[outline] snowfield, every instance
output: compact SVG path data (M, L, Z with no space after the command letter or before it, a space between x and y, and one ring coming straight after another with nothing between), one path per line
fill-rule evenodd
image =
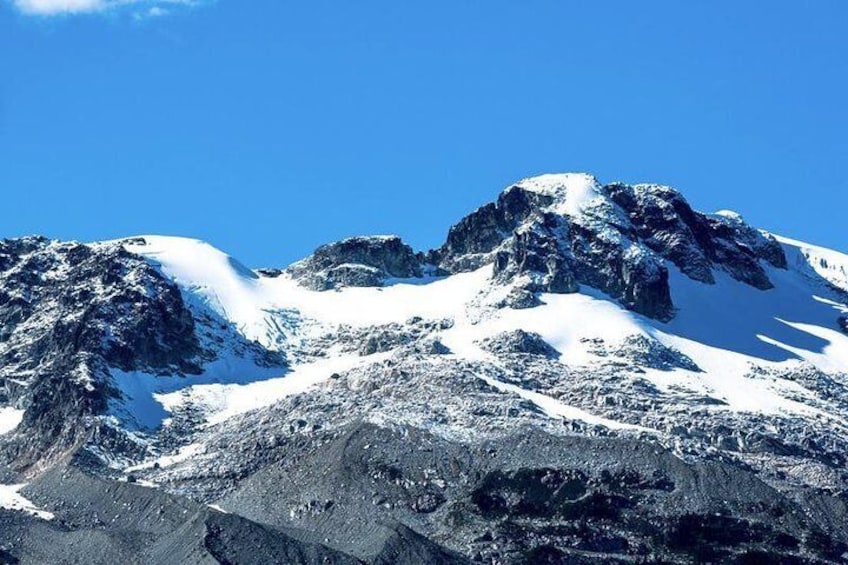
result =
M491 308L491 297L509 290L492 287L490 266L449 277L395 282L383 288L348 288L324 292L307 290L285 275L273 278L258 275L227 254L203 242L179 237L145 236L128 240L127 249L151 260L193 300L199 300L231 322L247 338L270 348L285 349L340 326L366 327L393 323L404 324L413 317L450 321L452 325L438 336L454 357L480 359L479 341L516 328L537 333L562 354L561 363L574 367L590 365L596 358L586 345L598 337L611 343L634 335L650 336L690 357L702 370L647 371L646 377L662 389L680 388L719 399L732 411L810 415L818 411L797 399L805 393L799 384L752 376L751 367L794 367L803 361L830 373L848 373L848 336L837 330L835 321L847 308L829 298L833 290L814 284L809 272L819 273L835 286L847 288L848 256L791 240L780 239L790 259L790 270L769 269L775 288L766 292L742 284L719 272L714 286L694 281L669 264L676 317L665 324L628 311L598 291L585 286L578 294L544 294L541 306L522 310ZM116 374L117 383L128 399L122 409L142 427L153 428L167 421L169 413L187 402L202 409L210 424L268 405L286 396L302 392L338 372L377 361L373 356L342 355L293 365L285 375L238 360L220 360L198 377L160 377L137 374ZM577 175L556 175L523 183L534 190L569 193L569 198L561 198L564 213L577 213L595 198L592 177ZM524 397L549 414L619 428L639 428L607 420L534 392L482 377L492 385Z

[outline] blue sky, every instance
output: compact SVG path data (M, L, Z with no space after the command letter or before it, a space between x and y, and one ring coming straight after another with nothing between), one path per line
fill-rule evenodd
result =
M848 164L848 3L842 0L806 2L571 2L563 0L432 0L428 2L237 0L208 2L77 0L0 0L0 236L41 233L62 239L95 240L148 232L204 238L253 266L285 265L326 241L361 233L398 233L419 249L439 245L451 224L518 178L544 172L591 171L603 181L658 182L677 186L699 210L736 209L757 226L847 251Z

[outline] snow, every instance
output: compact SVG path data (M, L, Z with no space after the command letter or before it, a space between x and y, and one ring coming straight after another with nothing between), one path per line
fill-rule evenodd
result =
M256 329L264 322L263 295L259 277L236 260L206 243L195 239L144 235L144 246L133 243L124 244L127 250L145 257L159 265L162 272L192 294L199 297L220 315L234 323L249 337L255 340Z
M717 271L714 286L691 280L669 263L672 299L678 311L671 323L661 323L630 312L599 291L584 286L578 294L542 294L543 306L527 309L496 309L488 306L496 294L510 289L492 287L490 266L449 277L395 282L382 288L345 288L328 293L305 289L287 276L260 277L226 254L205 243L190 239L145 235L146 245L127 244L127 248L152 260L193 299L201 300L234 324L247 337L270 347L283 348L343 324L360 327L396 322L402 324L413 317L453 320L453 326L437 336L457 358L480 359L478 341L515 328L537 333L562 354L561 362L578 368L598 361L585 341L598 338L611 345L635 334L651 337L691 358L703 372L646 370L645 377L662 389L679 388L721 399L728 404L718 409L763 413L814 414L816 410L797 400L804 392L785 380L752 376L752 367L791 368L804 361L826 371L848 373L848 337L836 328L836 318L848 309L821 280L848 289L848 255L780 237L790 259L790 270L767 268L775 289L760 291ZM162 377L140 374L115 373L116 380L129 399L123 408L144 429L161 425L175 409L188 404L201 408L210 426L315 387L332 375L375 360L378 356L330 355L322 360L293 364L288 373L262 369L240 359L223 359L196 377ZM526 189L554 196L558 212L576 215L601 198L596 180L587 174L537 176L517 183ZM491 385L530 400L551 416L576 419L617 429L634 427L601 418L542 394L480 376Z
M735 211L731 210L720 210L716 212L715 211L714 216L724 219L728 220L733 223L738 224L744 224L745 222L743 216L739 213Z
M21 422L24 415L24 410L17 409L12 407L4 407L0 409L0 435L6 434L14 431Z
M441 341L452 351L473 358L479 349L474 343L501 333L516 329L537 333L562 354L562 359L566 364L583 365L594 359L589 353L583 339L600 338L613 342L635 334L646 334L645 330L631 314L593 289L584 286L583 292L576 294L546 294L542 296L543 306L526 309L507 309L499 310L479 321L458 316L453 327L441 336Z
M843 253L781 236L775 236L779 242L783 245L784 251L791 266L806 272L811 271L821 277L834 286L848 292L848 255Z
M676 316L667 324L650 323L652 336L690 357L705 372L687 375L685 371L676 371L671 374L648 373L654 382L667 387L672 384L703 386L710 395L728 402L729 409L746 412L811 414L811 408L786 397L785 383L753 376L751 369L755 366L777 369L797 366L800 361L805 361L825 371L848 372L848 337L834 330L839 307L835 301L821 301L801 272L770 268L768 274L776 287L768 291L761 291L733 280L729 275L717 271L715 285L707 285L691 280L670 265L669 270L673 301L678 310Z
M770 268L768 274L776 287L765 292L735 281L727 274L715 272L716 284L706 285L692 280L670 267L672 299L678 310L673 320L667 324L655 326L661 331L718 350L714 356L704 359L705 370L718 359L734 358L733 353L745 356L749 362L783 362L800 358L822 368L848 373L845 356L838 352L848 350L848 336L836 331L836 321L843 308L835 301L822 301L818 293L824 289L811 288L802 272ZM775 341L792 348L776 346ZM821 366L826 357L826 366Z
M122 402L113 402L110 412L131 429L153 431L167 421L174 408L191 400L190 393L191 388L200 387L222 390L241 384L251 384L255 386L261 386L262 381L280 376L284 371L278 368L259 367L250 360L236 357L223 357L207 365L202 375L184 376L164 376L138 372L125 372L115 369L111 370L113 381L122 394ZM183 402L176 401L182 397Z
M529 191L554 197L555 201L554 208L557 213L572 216L577 216L592 202L604 198L600 191L601 185L594 176L584 173L567 173L563 174L548 174L524 179L518 182L517 186Z
M27 513L33 516L46 520L51 520L55 518L54 514L38 508L30 501L21 495L20 492L27 484L18 484L16 485L0 485L0 508Z
M272 349L280 344L274 335L280 313L295 310L302 316L330 324L348 323L357 327L405 320L414 315L434 318L450 316L464 305L479 289L479 285L468 284L471 280L481 282L487 278L491 268L482 269L478 272L458 275L426 284L403 282L382 288L346 288L336 292L318 292L305 289L295 281L285 276L271 278L259 277L236 260L208 244L194 239L160 236L142 236L146 245L125 244L128 251L139 254L158 264L164 274L171 278L191 296L198 297L226 319L234 323L244 336ZM441 299L435 303L425 301L435 293Z
M224 384L198 384L167 394L157 394L156 399L166 409L172 410L188 401L195 407L201 409L207 416L207 424L216 424L235 416L263 407L271 405L288 396L301 393L328 379L332 374L345 371L365 362L371 363L385 357L385 355L371 356L365 361L359 355L341 355L298 366L284 377L240 383Z

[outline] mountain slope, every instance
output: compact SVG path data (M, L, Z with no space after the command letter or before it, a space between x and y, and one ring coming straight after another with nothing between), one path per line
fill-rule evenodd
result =
M9 485L35 481L20 491L32 508L70 520L61 498L34 487L58 464L108 483L130 480L195 504L210 504L269 529L260 534L288 548L292 536L316 552L374 563L443 560L608 562L612 560L741 560L780 554L787 560L836 562L848 548L845 504L848 412L848 255L755 230L736 213L703 214L693 210L676 190L659 185L602 184L587 174L537 176L515 184L451 228L444 246L417 253L395 236L360 237L329 244L289 268L252 270L202 241L155 235L87 245L15 239L0 246L0 393L0 436ZM226 534L227 548L242 562L263 561ZM0 534L0 545L14 557L35 559L24 546L11 547ZM24 520L19 510L0 511L0 520ZM58 332L68 320L80 320L72 333Z

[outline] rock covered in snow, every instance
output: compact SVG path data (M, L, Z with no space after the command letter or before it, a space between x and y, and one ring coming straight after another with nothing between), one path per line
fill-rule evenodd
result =
M655 339L640 334L638 335L631 335L611 346L602 343L593 345L592 352L597 355L604 357L609 356L615 356L623 359L639 367L665 370L682 369L690 371L698 371L702 370L690 358L673 348L665 345Z
M474 269L485 263L494 262L495 278L505 282L520 277L528 281L526 288L532 292L574 293L581 283L599 289L618 299L627 307L654 318L669 319L674 312L668 288L668 273L661 260L638 241L632 240L618 209L604 193L604 188L591 175L549 175L520 182L504 191L496 202L482 207L451 228L446 244L429 255L440 267L451 272Z
M538 334L524 331L520 329L502 333L484 340L480 344L483 349L496 354L522 354L537 355L552 359L556 359L560 357L560 353L546 342L543 337Z
M521 277L527 280L526 288L533 292L569 293L578 291L581 284L594 287L614 297L627 307L652 318L669 320L674 310L668 284L668 273L663 261L670 261L689 277L707 283L714 283L713 268L720 268L738 280L760 289L768 289L773 286L760 261L777 268L786 269L786 258L780 245L772 236L759 232L745 223L740 216L730 214L710 216L694 211L678 191L659 185L629 185L618 183L603 186L591 175L568 174L537 177L522 181L504 191L495 202L482 207L452 227L443 246L430 254L431 260L447 271L454 272L476 269L482 264L493 263L497 280L506 281Z
M736 279L761 289L770 289L772 285L759 261L762 260L778 268L786 268L786 259L781 247L773 237L765 235L747 225L738 214L726 212L710 216L694 211L679 192L667 186L647 184L633 186L617 183L604 187L611 199L624 210L638 236L649 248L675 264L684 274L696 280L707 283L714 283L713 268L720 267Z
M0 319L3 328L0 337L0 386L7 403L25 408L23 421L11 452L19 465L28 464L96 436L118 448L123 431L102 429L112 424L100 419L108 413L111 402L124 400L123 393L112 378L112 373L172 376L198 375L205 365L225 353L224 336L238 343L245 353L271 365L285 366L285 355L256 348L221 320L185 302L181 289L149 262L125 249L126 242L88 244L55 242L40 237L0 241Z
M10 388L11 400L27 406L22 428L34 443L67 447L78 440L82 420L103 411L110 394L107 374L110 366L124 371L142 370L172 373L197 373L202 350L194 332L194 320L184 303L179 289L145 261L127 252L118 244L89 245L53 242L40 237L0 241L0 317L3 329L0 349L1 377L25 383L25 387ZM20 449L35 449L28 439Z
M314 290L326 290L351 286L358 287L367 287L380 286L389 278L413 278L422 276L422 258L397 236L364 236L350 238L321 246L309 257L290 266L286 271L304 286Z

